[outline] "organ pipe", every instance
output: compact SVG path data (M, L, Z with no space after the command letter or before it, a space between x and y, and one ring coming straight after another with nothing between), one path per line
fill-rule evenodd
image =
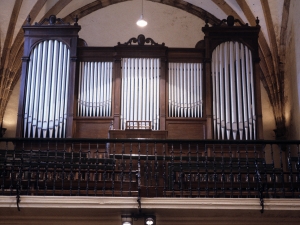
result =
M68 89L69 69L69 50L65 44L56 40L48 40L38 43L33 49L30 55L30 60L28 65L25 97L24 120L24 129L23 133L24 137L37 138L64 138L66 130L66 117Z
M216 47L216 48L212 54L212 71L213 107L213 115L214 137L217 139L241 139L252 140L256 138L256 127L254 101L254 91L253 68L251 50L246 46L237 42L225 42ZM224 132L224 130L226 128L226 137Z
M203 85L202 76L202 63L169 63L169 117L182 117L187 118L191 117L198 118L202 117L202 83Z
M112 62L80 62L79 75L78 98L77 115L81 117L107 117L111 116L112 87Z
M150 121L152 126L151 128L154 130L159 130L159 72L160 70L159 59L151 58L123 58L122 61L122 74L121 107L121 129L126 129L126 121Z

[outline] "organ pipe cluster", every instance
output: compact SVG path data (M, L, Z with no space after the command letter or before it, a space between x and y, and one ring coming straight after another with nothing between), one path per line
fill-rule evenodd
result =
M213 115L214 137L216 139L239 139L252 140L256 138L256 121L254 95L254 87L253 72L252 55L250 49L246 46L237 42L225 42L217 46L212 55L212 76L213 98Z
M160 60L156 58L122 58L122 75L121 108L121 129L126 129L126 121L150 121L152 126L152 130L159 130L159 84L160 64Z
M203 82L203 74L202 63L169 63L169 117L183 117L202 118L202 106L203 102L202 98Z
M79 79L78 102L78 108L77 112L78 116L87 117L107 117L111 116L112 106L112 62L81 62L79 71Z
M30 59L27 71L26 92L25 97L24 120L24 137L53 138L64 138L66 131L68 89L69 75L69 65L70 55L69 50L65 44L56 40L48 40L38 43L33 49L30 55Z

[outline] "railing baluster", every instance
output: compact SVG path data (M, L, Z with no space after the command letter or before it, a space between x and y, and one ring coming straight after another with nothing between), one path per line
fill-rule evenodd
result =
M273 144L271 144L271 152L272 168L272 173L273 189L273 194L275 198L277 197L276 190L276 179L275 168L274 155Z
M251 194L250 185L250 179L249 164L248 150L248 146L246 143L245 147L246 161L246 176L247 186L246 190L248 194L247 198L248 196L249 198ZM242 178L241 181L239 182L242 182Z
M125 145L126 144L122 143L122 152L121 167L121 176L120 180L121 178L120 183L120 193L122 197L123 195L123 189L124 173L124 168L125 164L124 157Z
M208 197L209 193L209 177L207 163L208 165L208 157L207 146L205 143L205 151L204 149L205 153L205 180L206 184L205 191L205 197Z
M290 172L289 179L290 186L290 190L292 194L292 197L294 197L294 193L293 180L293 171L291 159L291 153L290 144L288 147L288 167Z
M32 141L30 144L29 160L29 162L27 176L27 195L29 195L31 187L31 174L32 158L32 153L33 155L32 148Z
M172 188L172 196L175 197L175 192L174 187L176 180L176 173L174 171L174 146L172 142L171 147L171 166L169 166L169 178L170 184ZM171 174L170 172L171 169Z
M64 184L65 178L66 180L68 176L66 174L65 168L66 164L65 166L66 162L66 144L64 141L63 146L63 152L62 167L61 183L61 195L63 195L64 189Z
M298 186L297 184L298 188L298 193L300 190L300 153L299 144L297 144L297 156L298 158L296 164L297 169L297 173L296 178L297 176L297 180Z
M57 142L55 142L55 147L54 158L53 167L54 165L53 174L53 178L52 176L53 182L52 194L54 197L55 193L56 187L57 168L58 161L57 158L57 150L58 152L57 146Z
M74 170L74 156L73 158L74 154L74 143L71 143L71 147L70 162L70 185L69 189L70 193L70 196L72 196L72 192L73 186L72 188L74 177L75 179L73 168Z
M149 173L149 169L148 154L149 154L148 149L148 144L146 144L146 156L145 171L145 175L146 181L145 179L146 193L147 198L149 195L149 180L150 178Z
M85 156L85 160L87 160L87 165L86 180L86 194L88 197L89 193L89 189L90 175L90 160L91 154L90 143L88 143L88 152L86 158ZM106 172L106 169L104 169L104 172Z
M215 147L214 143L212 147L213 153L213 175L214 189L213 187L214 193L214 197L217 197L217 178L216 163L215 148Z
M138 201L140 201L141 193L141 163L140 154L141 156L140 142L138 142L138 168L137 177L138 181L137 179L138 185ZM139 204L140 207L140 202L138 202Z
M131 187L132 183L132 150L133 152L132 147L132 142L130 145L130 154L129 169L129 196L131 196L131 191L132 185Z
M283 146L281 144L280 146L280 163L281 175L282 191L282 197L285 197L285 184L284 171L283 164L282 153L283 155L282 150Z
M163 150L163 197L166 197L167 181L166 166L166 147L165 143L162 144Z
M107 171L107 166L108 162L107 161L107 156L109 155L108 151L109 153L109 145L106 144L105 146L104 161L104 170L103 175L104 179L103 183L104 182L103 188L104 186L104 194L103 192L104 196L106 193L105 193L106 188L105 183L106 185ZM114 182L112 181L114 178L112 175L111 177L111 182ZM99 164L99 159L97 159L97 163ZM97 152L98 150L98 142L97 144ZM97 166L97 171L98 169L98 164Z
M155 197L159 196L158 195L158 188L159 182L158 178L159 180L158 175L158 166L157 151L157 146L155 142L154 144L154 149L155 161L154 166L155 164L155 175L154 173L155 179Z
M233 167L232 160L232 149L230 144L229 146L229 150L230 160L229 165L230 169L230 173L229 177L230 181L230 196L232 199L233 195L233 169L232 165Z
M35 186L36 190L36 194L38 194L39 190L39 186L40 172L40 168L41 158L40 160L41 154L41 143L39 143L38 156L37 163L36 178L36 188Z
M182 143L180 143L180 168L179 179L178 179L180 186L180 197L183 197L183 189L184 183L183 185L184 181L183 177L184 175L183 171L182 158Z
M2 195L4 195L6 187L5 183L7 175L10 174L7 170L7 162L8 158L7 160L8 152L8 143L6 140L5 145L5 150L3 156L4 157L3 160L3 169L1 174L2 178L2 186L1 184Z
M82 144L80 141L79 148L79 157L78 172L78 176L77 180L78 178L77 185L78 183L77 191L77 195L80 196L81 185L82 177L82 173L81 169L82 165Z
M94 176L94 195L97 196L98 185L99 175L99 145L97 142L96 147L96 164Z
M115 155L116 153L116 145L114 142L113 147L113 158L112 173L112 196L114 196L115 192L114 193L115 189L115 177L116 161ZM122 144L123 146L123 143Z
M50 146L49 146L50 144L48 140L47 144L46 157L45 167L44 170L45 170L44 175L44 195L46 195L48 187L47 184L48 179L48 175L49 159L49 154L50 148L49 150Z
M237 146L238 160L238 172L237 181L239 185L239 193L238 197L242 197L242 190L241 175L241 163L240 159L241 155L240 157L240 152L239 145Z
M267 172L266 156L266 145L263 145L262 148L262 155L263 157L262 164L264 171L264 177L262 181L263 182L265 186L264 187L265 190L263 191L266 191L266 195L268 196L269 187L268 189L267 185L268 181L267 176L268 170ZM258 158L260 158L259 155Z
M222 173L221 171L222 175L221 173L222 185L222 194L224 198L225 196L225 181L224 166L224 158L223 145L221 145L221 167Z
M196 151L197 163L197 189L198 193L197 195L199 198L201 193L200 190L201 192L200 185L200 169L199 154L199 146L197 143L196 147Z
M192 197L192 170L191 166L192 168L191 157L191 147L189 142L188 147L188 162L189 172L188 176L189 186L189 197Z
M10 178L11 180L9 190L10 188L10 195L13 195L14 183L14 179L16 175L15 174L15 173L16 153L17 155L16 150L17 152L16 147L17 147L15 144L14 148L13 152L14 150L12 161L11 169Z

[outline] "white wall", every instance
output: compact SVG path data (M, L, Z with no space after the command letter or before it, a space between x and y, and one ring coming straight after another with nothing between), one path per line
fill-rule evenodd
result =
M288 23L287 31L286 48L285 76L284 84L285 86L285 101L286 99L285 108L286 123L287 129L288 139L300 139L300 44L300 29L299 27L300 15L299 11L300 7L300 0L291 0L290 7Z

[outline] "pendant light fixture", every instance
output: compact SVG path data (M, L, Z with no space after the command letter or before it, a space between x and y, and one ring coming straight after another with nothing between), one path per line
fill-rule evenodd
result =
M144 20L143 15L143 0L142 1L142 13L139 19L136 23L137 25L141 27L145 27L147 25L147 21Z

